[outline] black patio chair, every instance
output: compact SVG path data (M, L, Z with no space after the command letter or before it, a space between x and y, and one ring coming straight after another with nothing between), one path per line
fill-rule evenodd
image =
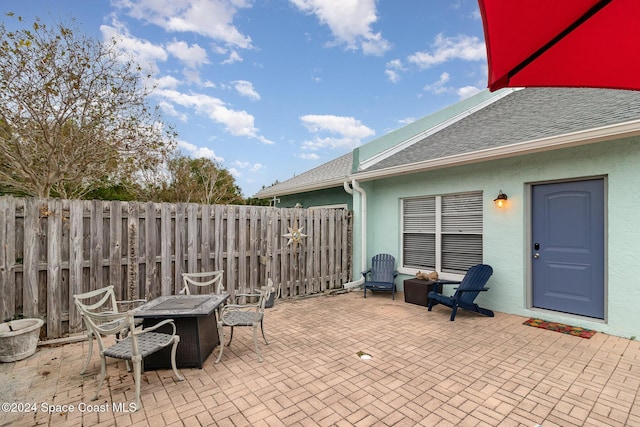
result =
M398 273L395 268L395 258L389 254L377 254L372 259L371 268L362 272L363 276L365 280L364 285L364 298L366 298L367 289L374 291L390 291L392 294L392 299L395 300L395 289L396 291L395 278L397 277Z
M438 288L444 284L460 284L453 296L446 296L436 290L429 292L428 296L429 300L428 311L432 310L433 305L442 304L452 308L450 320L454 321L458 307L485 315L493 318L494 313L490 310L478 306L474 301L480 292L488 291L489 288L484 287L493 272L492 266L484 264L479 264L470 268L461 282L450 281L440 282Z

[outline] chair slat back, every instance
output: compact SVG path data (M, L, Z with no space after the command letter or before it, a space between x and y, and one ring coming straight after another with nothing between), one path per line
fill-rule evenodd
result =
M224 270L217 270L219 271L214 271L190 273L182 273L183 283L183 288L179 293L190 295L191 291L190 287L193 286L197 289L201 289L208 286L212 288L210 293L219 294L224 291L224 287L222 281Z
M372 259L371 271L369 280L373 282L377 282L394 283L395 259L392 255L388 254L377 254Z
M133 314L128 312L116 313L105 313L85 311L83 314L86 318L87 322L93 330L101 335L115 335L124 331L128 332L132 330L133 320Z
M76 306L81 307L85 310L94 312L95 311L116 312L118 311L116 299L113 285L111 285L92 291L73 295Z
M470 268L467 272L456 291L456 296L460 295L460 301L470 304L472 304L480 292L480 291L486 284L493 272L493 270L491 266L484 264L479 264ZM459 292L459 290L477 290L475 291Z

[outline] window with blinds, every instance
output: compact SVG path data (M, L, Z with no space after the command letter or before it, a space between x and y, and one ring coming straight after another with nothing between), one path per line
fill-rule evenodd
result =
M482 263L482 192L403 199L402 206L402 234L403 266L408 268L425 269L464 274L471 266Z

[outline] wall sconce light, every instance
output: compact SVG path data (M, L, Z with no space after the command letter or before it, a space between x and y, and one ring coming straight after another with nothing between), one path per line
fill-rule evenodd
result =
M494 202L498 208L501 208L505 206L508 198L506 194L505 194L500 190L498 195L494 201Z

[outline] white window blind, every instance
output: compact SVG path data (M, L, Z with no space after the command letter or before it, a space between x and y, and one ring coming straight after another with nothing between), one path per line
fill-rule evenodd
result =
M473 265L482 263L482 192L403 199L403 266L408 268L429 269L445 272L458 273L464 273Z

